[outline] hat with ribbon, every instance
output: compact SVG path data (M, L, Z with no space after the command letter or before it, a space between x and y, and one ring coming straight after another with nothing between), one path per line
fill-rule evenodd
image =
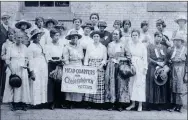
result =
M78 36L78 39L81 39L83 37L75 30L74 30L70 32L70 34L65 37L65 39L70 40L71 40L72 37L77 36Z

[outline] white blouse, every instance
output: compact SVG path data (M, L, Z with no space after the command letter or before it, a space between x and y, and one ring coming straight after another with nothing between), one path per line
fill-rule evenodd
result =
M45 51L47 60L51 60L53 56L54 57L58 57L61 58L63 54L64 46L63 46L59 43L55 44L51 43L51 44L45 46Z
M96 46L96 45L93 44L95 43L88 45L87 50L86 48L86 53L84 63L84 65L88 65L89 59L102 59L102 61L103 59L102 64L106 64L107 56L107 50L105 46L100 43Z
M13 42L8 39L7 39L5 43L3 43L2 47L1 56L3 60L6 60L7 58L8 49L10 49L13 44Z
M92 44L93 43L93 39L90 38L90 36L85 36L84 34L80 40L79 39L79 44L84 48L82 49L86 49L88 45Z

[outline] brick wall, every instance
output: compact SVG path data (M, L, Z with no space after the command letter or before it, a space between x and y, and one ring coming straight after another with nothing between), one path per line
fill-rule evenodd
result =
M71 12L73 12L74 13L76 17L82 18L84 22L85 21L89 19L89 17L90 13L94 12L98 12L100 16L100 19L107 21L108 26L107 28L110 32L113 28L113 23L115 19L119 19L121 20L126 19L130 19L132 23L132 27L135 28L140 28L140 22L144 20L148 20L150 25L150 31L153 32L156 30L155 24L156 20L161 18L164 19L167 25L167 29L168 31L172 31L177 28L177 24L174 21L178 14L182 14L187 15L186 12L148 12L147 9L147 3L149 2L70 2L71 8ZM13 16L11 21L15 21L14 20L18 14L20 7L19 2L1 2L1 8L2 12L7 12Z

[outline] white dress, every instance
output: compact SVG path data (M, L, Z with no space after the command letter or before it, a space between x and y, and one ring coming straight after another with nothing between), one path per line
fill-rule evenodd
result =
M132 87L130 87L131 89L131 100L136 101L142 101L142 102L146 101L146 95L145 91L146 87L146 73L144 73L144 69L148 70L147 69L147 51L146 46L142 43L140 42L136 44L132 43L132 40L129 45L129 48L132 55L132 59L131 57L132 62L136 69L136 75L130 78L130 80L132 83Z
M143 33L145 32L141 32L140 37L141 42L145 44L146 46L150 44L154 44L154 40L149 33L150 32Z
M29 67L31 71L34 71L35 77L35 81L30 80L32 81L30 82L31 94L31 99L32 105L38 105L36 104L46 103L47 101L47 90L48 74L48 68L46 60L43 55L41 47L39 45L32 43L28 48L29 63Z
M26 65L27 57L27 47L25 45L21 44L22 45L18 48L14 43L11 47L12 48L8 50L7 57L7 62L12 68L16 75L17 75L22 78L22 83L21 87L12 89L8 82L9 80L8 76L6 79L6 87L4 88L11 90L7 93L9 94L5 94L8 92L5 92L3 100L4 103L11 102L22 102L28 104L31 102L30 91L29 86L29 82L27 69L25 69L22 67L20 66L24 66ZM7 69L7 74L11 74L9 69L8 71ZM6 89L5 91L7 91Z

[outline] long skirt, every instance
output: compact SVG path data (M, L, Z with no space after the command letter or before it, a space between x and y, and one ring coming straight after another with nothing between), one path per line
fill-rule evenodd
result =
M61 81L59 80L54 79L49 77L48 80L48 102L52 102L59 103L63 102L64 98L65 100L65 96L64 94L66 93L61 92ZM61 63L59 62L50 62L48 63L48 67L49 69L48 74L51 74L49 73L56 69L56 67Z
M6 78L6 68L7 70L6 63L2 60L0 60L1 63L0 64L1 64L0 69L0 82L1 80L0 87L1 85L0 92L1 96L0 97L3 97L4 92L5 88Z
M171 84L172 92L171 103L174 103L179 105L183 105L183 102L185 105L184 97L187 93L187 83L184 83L183 78L184 80L185 70L185 63L174 63L172 66L172 73Z
M48 102L47 101L47 88L48 72L48 67L46 62L44 58L45 57L37 57L39 58L34 58L32 62L33 64L32 63L32 68L34 72L35 76L35 81L31 80L30 84L31 92L31 103L32 105L36 105L44 103Z
M111 60L110 62L108 62L106 70L105 79L105 102L107 102L114 103L116 100L116 93L115 89L116 91L115 87L116 83L115 85L116 80L115 82L116 79L115 74L116 67L115 69L115 62L114 64Z
M143 66L143 60L139 57L132 57L132 62L136 69L136 75L130 78L130 79L133 83L132 82L132 86L131 90L132 88L131 95L131 100L135 101L139 101L144 102L146 101L146 92L145 94L146 88L146 74L144 74L144 70L143 72L145 66Z
M95 103L104 103L105 95L105 91L104 84L105 86L104 75L104 71L102 68L99 72L98 70L98 80L97 78L98 82L97 89L97 93L95 94L85 94L84 99L84 101L87 101ZM92 66L97 67L101 64L102 60L103 59L91 59L93 60L89 60L89 66Z
M14 102L19 103L17 102L22 102L28 104L32 103L31 102L30 91L29 86L29 82L27 69L22 68L21 66L23 66L25 62L25 59L21 58L12 58L11 61L11 65L13 70L15 71L16 75L17 75L22 79L22 83L21 87L17 88L12 88L9 84L9 77L11 73L11 72L8 68L6 72L7 73L5 89L3 100L4 103Z
M116 72L115 74L117 75L116 84L116 89L117 93L116 94L116 98L117 102L126 103L130 103L131 94L130 89L131 91L130 86L130 78L123 78L119 73L118 65L116 65ZM125 62L122 63L126 64Z
M146 95L147 99L146 97L147 100L145 100L149 103L160 104L167 103L168 101L168 87L169 89L168 85L168 81L165 85L160 86L155 83L154 80L155 79L154 74L156 67L157 66L152 63L150 63L148 67L148 69L146 77Z

